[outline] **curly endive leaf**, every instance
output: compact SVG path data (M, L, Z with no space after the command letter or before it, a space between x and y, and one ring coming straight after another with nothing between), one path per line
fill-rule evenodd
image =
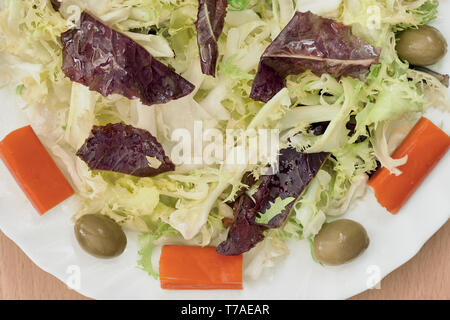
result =
M269 203L270 207L263 213L258 213L259 215L255 220L257 223L262 224L269 224L270 221L276 216L282 213L286 208L289 204L295 200L296 199L292 197L288 197L282 200L279 196L274 202Z
M245 9L248 5L250 0L228 0L228 4L230 5L230 11L241 11Z

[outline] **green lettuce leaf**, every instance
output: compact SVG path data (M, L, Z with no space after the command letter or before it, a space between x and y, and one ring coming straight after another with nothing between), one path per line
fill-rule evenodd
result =
M439 5L439 0L428 0L419 7L412 9L411 11L415 18L415 23L399 23L394 27L395 31L400 31L426 24L431 21L435 19L438 11L437 9Z
M288 205L293 201L296 199L292 197L288 197L282 200L279 196L278 198L276 198L274 202L270 202L270 207L263 213L258 213L259 215L260 216L256 217L255 221L260 224L269 224L270 220L279 214L283 212L283 211L286 207Z
M155 231L151 233L144 233L139 236L139 241L141 248L138 253L140 255L140 259L138 261L138 265L141 269L145 271L151 276L155 279L158 279L158 273L155 268L152 261L152 255L155 249L158 245L154 243L159 239L164 236L177 236L178 232L165 223L161 222L160 223Z

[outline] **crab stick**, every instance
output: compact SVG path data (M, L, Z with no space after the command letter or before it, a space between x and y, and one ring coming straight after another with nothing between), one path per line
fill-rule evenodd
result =
M393 153L392 157L396 159L401 158L407 155L408 159L406 163L398 168L402 173L398 176L393 175L385 168L379 169L372 177L369 181L369 185L373 188L378 202L393 214L397 213L412 195L426 177L448 150L450 146L450 138L448 135L426 118L422 117L398 148Z
M0 156L3 161L21 188L35 208L41 215L74 194L74 191L71 186L53 160L31 127L27 126L12 132L3 139L0 143Z
M236 256L226 256L218 254L215 247L204 247L171 245L167 245L162 248L159 265L159 269L161 288L166 289L242 289L242 255Z

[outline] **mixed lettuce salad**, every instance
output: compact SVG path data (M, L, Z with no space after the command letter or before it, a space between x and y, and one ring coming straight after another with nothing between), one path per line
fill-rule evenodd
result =
M277 259L289 253L285 242L292 238L311 241L326 221L345 213L353 201L363 196L369 175L382 165L396 175L408 158L394 159L389 156L427 107L450 108L445 86L433 75L411 67L399 58L395 49L396 32L426 24L436 17L438 1L430 0L230 0L226 1L190 0L38 0L30 1L6 0L1 2L0 21L0 84L15 94L18 103L27 114L34 128L77 192L81 205L74 219L89 213L102 213L127 228L141 233L140 268L157 277L151 258L154 247L165 244L183 244L218 247L218 252L225 254L245 253L247 257L245 275L255 278ZM171 133L181 128L195 136L195 122L201 120L205 129L228 130L275 129L280 131L280 171L275 175L261 174L271 163L263 161L253 164L175 164L167 157L176 146ZM292 31L307 25L305 32L312 40L309 48L289 48L287 39L293 39ZM329 57L321 54L319 46L333 42ZM155 142L146 149L139 146L148 133ZM101 51L91 52L90 42L105 41ZM274 179L288 179L287 188L274 187ZM108 149L121 150L110 158L100 156ZM299 152L308 164L293 164ZM117 46L111 63L109 46ZM134 136L133 144L124 141L124 136ZM80 70L81 61L93 71ZM135 58L136 66L127 63ZM119 164L117 158L128 160Z

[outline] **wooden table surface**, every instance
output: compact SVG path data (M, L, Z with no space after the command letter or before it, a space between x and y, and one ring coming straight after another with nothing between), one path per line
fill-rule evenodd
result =
M429 240L415 257L382 280L380 289L371 289L352 298L355 299L450 299L450 220ZM13 242L0 232L0 299L85 299L87 298L71 290L63 283L51 275L38 268Z

